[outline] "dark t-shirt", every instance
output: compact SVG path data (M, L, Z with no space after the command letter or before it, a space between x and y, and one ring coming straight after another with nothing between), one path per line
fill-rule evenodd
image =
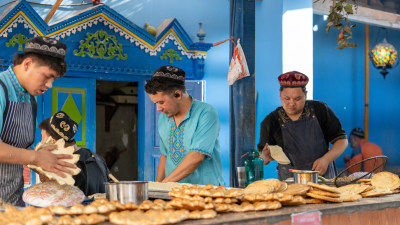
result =
M104 182L110 182L108 175L110 173L103 158L99 155L86 148L82 148L73 153L75 154L79 154L80 158L76 165L81 169L81 172L73 177L76 180L74 185L81 189L85 194L87 196L97 193L105 193L105 186Z
M317 118L325 139L326 143L333 143L340 139L346 139L347 136L341 125L340 121L330 107L325 103L318 101L308 100L305 104L302 114L299 119L303 119L307 117L315 115ZM257 146L259 150L263 148L266 143L270 145L278 145L283 148L284 146L283 138L282 133L280 121L282 123L286 123L292 120L287 116L282 106L278 108L272 112L263 120L261 124L260 135L260 140Z

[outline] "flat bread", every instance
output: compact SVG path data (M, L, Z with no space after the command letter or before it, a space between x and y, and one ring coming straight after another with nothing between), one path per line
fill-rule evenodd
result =
M320 199L311 198L306 198L305 200L307 205L308 204L321 204L325 203L325 201Z
M342 198L343 202L349 202L356 201L362 199L362 196L359 194L341 194L340 197L341 200Z
M314 190L309 190L308 194L309 193L311 193L320 195L334 198L338 198L340 197L339 194L330 192L317 189L312 189Z
M282 204L278 201L267 201L265 202L257 202L253 204L254 208L255 211L270 210L272 210L277 209L282 207Z
M281 181L281 183L280 188L275 192L281 192L285 191L288 187L288 184L285 182Z
M256 181L250 184L244 189L244 193L247 194L263 194L275 192L275 190L279 190L280 186L281 185L279 180L275 179L267 179L269 180L264 180Z
M23 194L23 201L31 205L39 207L55 206L60 205L68 207L81 202L85 199L85 195L78 187L67 185L61 185L54 181L49 181L47 182L40 183L30 186Z
M398 175L388 172L379 172L372 177L371 182L372 186L374 186L377 188L383 189L388 188L391 190L393 190L399 187L400 187L400 179Z
M77 167L74 169L68 168L73 171L73 175L69 174L65 173L66 177L62 177L54 173L46 171L41 168L34 165L28 165L28 167L35 170L40 173L45 175L47 177L52 180L56 180L60 185L69 184L67 185L72 185L76 182L75 181L71 176L76 175L81 171L81 169ZM62 160L69 163L73 164L77 163L81 155L77 154L73 154L74 150L74 146L65 147L65 143L64 139L61 138L55 142L54 145L56 145L58 149L51 151L54 154L68 154L73 156L73 158L71 159L60 159ZM51 145L50 142L51 144L53 140L50 136L44 145L40 143L36 146L35 151L36 151L42 147L49 145Z
M392 194L393 193L390 189L386 188L387 189L374 189L372 190L367 192L361 193L362 197L376 197L386 195Z
M281 147L277 145L270 145L268 146L270 150L271 157L275 160L280 164L286 165L292 163L283 151Z
M359 194L365 191L370 187L369 185L357 184L350 184L348 185L347 185L339 187L339 189L341 192L341 194Z
M287 188L283 193L287 194L298 195L303 195L307 193L310 188L311 187L305 184L293 183L295 184L289 184Z
M311 193L307 193L307 196L317 199L318 199L326 201L338 203L343 202L343 200L339 198L334 198L320 195Z
M283 204L281 205L288 206L294 206L306 204L306 199L301 196L294 196L292 200L288 201L280 202Z
M326 191L339 194L341 193L339 189L335 187L331 187L327 185L323 184L317 184L312 182L308 182L307 185L311 187L320 189Z

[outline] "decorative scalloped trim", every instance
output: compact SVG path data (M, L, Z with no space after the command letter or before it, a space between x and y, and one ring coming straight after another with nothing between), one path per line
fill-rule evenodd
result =
M109 29L113 30L118 33L123 37L133 43L141 49L143 50L151 56L156 56L158 52L160 52L162 48L164 48L166 43L169 43L170 40L172 40L174 45L177 47L181 54L186 56L190 59L191 58L195 59L200 58L206 59L206 53L201 53L197 52L193 53L187 52L184 47L175 35L170 31L167 36L152 49L148 44L133 36L119 27L102 16L99 16L84 22L51 36L52 37L58 40L66 37L76 33L77 31L80 32L101 22L104 26L109 27Z
M8 37L8 33L12 33L13 29L13 28L17 28L18 24L19 23L23 23L25 28L29 29L29 33L34 35L35 37L40 35L35 29L26 19L23 15L20 14L0 33L0 37Z

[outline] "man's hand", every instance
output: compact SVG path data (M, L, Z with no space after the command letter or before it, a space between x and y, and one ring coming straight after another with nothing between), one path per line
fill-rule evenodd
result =
M266 143L264 147L260 153L259 152L259 157L261 157L264 161L264 165L267 165L269 162L274 160L271 155L270 150L268 146L268 143Z
M349 160L350 162L350 157L347 155L343 157L344 162L347 163Z
M76 165L60 160L63 159L70 159L74 157L72 155L64 154L54 154L50 152L58 147L56 145L52 145L48 146L45 146L35 151L35 158L32 164L36 166L40 167L44 170L49 171L47 172L52 172L64 178L67 176L63 173L66 173L73 174L73 171L72 171L67 168L72 168L72 169L76 168Z
M330 162L323 157L322 157L318 159L313 163L313 165L312 170L316 171L320 171L319 172L318 174L321 176L324 175L327 170L328 166Z

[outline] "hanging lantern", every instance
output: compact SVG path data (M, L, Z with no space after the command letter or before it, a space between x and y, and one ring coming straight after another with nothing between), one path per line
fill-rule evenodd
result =
M386 38L384 38L382 42L378 44L373 48L369 54L371 60L375 68L380 69L382 69L381 73L384 77L385 78L388 73L387 69L391 69L397 65L398 61L397 56L398 58L397 52L393 45L387 42Z

